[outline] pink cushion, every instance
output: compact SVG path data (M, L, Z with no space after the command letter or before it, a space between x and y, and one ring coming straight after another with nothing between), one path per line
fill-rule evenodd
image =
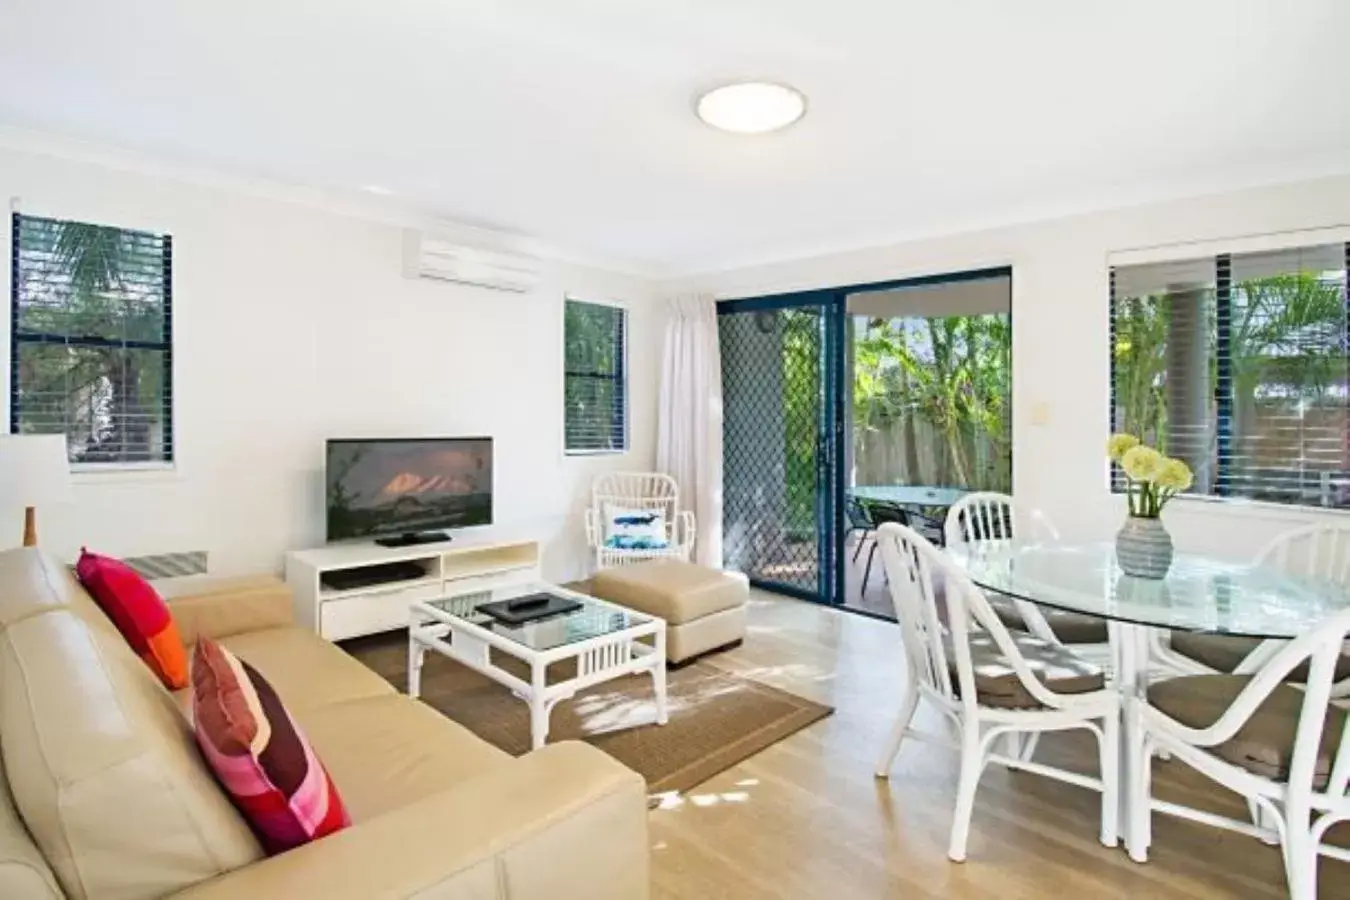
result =
M192 667L194 730L201 751L218 779L270 854L280 853L349 826L350 819L330 776L268 682L255 670L209 638L198 641Z
M168 688L175 690L186 688L188 681L187 654L175 623L165 602L154 589L140 574L120 560L82 550L76 569L78 579L136 652Z

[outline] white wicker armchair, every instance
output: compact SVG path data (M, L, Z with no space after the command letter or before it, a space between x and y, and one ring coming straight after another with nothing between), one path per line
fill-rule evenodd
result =
M690 559L695 535L695 521L693 513L679 508L678 486L672 477L660 473L617 472L597 477L592 490L592 503L585 516L588 545L594 551L597 570L661 558ZM667 547L662 548L626 548L606 546L606 522L609 509L638 510L659 513L663 516Z

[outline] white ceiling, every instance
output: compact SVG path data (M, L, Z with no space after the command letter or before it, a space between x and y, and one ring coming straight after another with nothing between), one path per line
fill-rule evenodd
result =
M519 230L578 251L688 271L1214 190L1350 170L1349 0L465 0L0 0L0 124L91 140L226 172L342 191L382 186L401 204L448 219ZM690 112L697 89L747 75L789 82L809 96L808 116L788 132L757 138L718 134L701 125Z

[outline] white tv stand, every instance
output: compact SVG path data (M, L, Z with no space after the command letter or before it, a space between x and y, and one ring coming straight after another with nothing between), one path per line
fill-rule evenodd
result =
M333 641L407 627L412 603L532 581L540 580L540 550L538 542L530 540L501 540L497 541L460 541L387 548L370 543L344 544L286 554L286 580L293 592L295 622ZM323 574L392 562L412 562L424 570L424 577L340 590L322 584Z

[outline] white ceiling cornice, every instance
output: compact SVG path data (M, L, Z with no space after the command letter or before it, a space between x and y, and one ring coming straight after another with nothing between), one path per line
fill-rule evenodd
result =
M566 248L543 237L451 219L431 213L397 198L331 190L227 172L218 168L175 161L109 145L0 124L0 148L241 194L394 227L418 228L468 243L525 253L540 259L656 282L673 288L687 281L705 281L742 271L880 250L888 247L1058 221L1090 214L1349 175L1350 159L1340 154L1303 160L1299 165L1280 165L1277 170L1252 170L1243 177L1225 177L1198 181L1194 179L1137 190L1124 189L1082 196L1074 201L1033 206L951 223L942 227L787 244L755 254L741 254L685 260L669 265L618 259ZM893 277L895 273L884 272L878 278Z
M219 168L177 161L106 144L0 124L0 149L64 160L122 172L175 181L194 186L236 193L270 201L298 205L326 213L394 227L422 229L459 240L524 253L545 260L649 280L667 276L664 270L652 264L609 258L564 247L535 236L448 219L396 198L354 191L345 192L232 173Z
M740 254L683 261L670 266L669 282L703 279L740 271L876 251L895 246L972 235L1004 229L1048 224L1095 214L1205 198L1251 190L1350 176L1350 155L1336 154L1266 170L1253 170L1245 177L1228 175L1207 179L1193 179L1135 189L1124 188L1084 195L1076 199L1041 205L1030 205L951 222L946 226L785 245L757 254Z

